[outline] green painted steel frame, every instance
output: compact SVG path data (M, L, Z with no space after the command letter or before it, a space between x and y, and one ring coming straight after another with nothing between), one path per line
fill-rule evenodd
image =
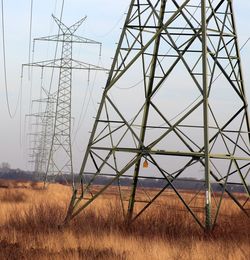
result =
M142 40L143 29L153 29L142 24L140 16L142 11L139 9L144 5L138 0L132 0L127 15L107 82L97 114L86 152L83 161L79 176L83 181L88 158L92 158L96 171L89 182L85 186L81 180L81 185L74 190L65 220L65 224L76 216L90 204L130 169L134 166L134 173L127 213L125 212L119 184L120 197L124 216L131 221L135 220L170 186L185 207L201 227L208 231L214 228L219 214L221 204L225 193L233 200L240 209L248 215L247 211L244 207L249 200L249 187L245 181L250 170L243 176L242 170L249 166L250 156L249 142L250 132L247 104L242 76L239 51L236 33L232 3L232 0L218 0L214 8L211 0L201 0L200 4L196 6L200 11L200 28L196 29L184 12L191 0L182 1L180 6L176 0L171 0L178 10L173 11L169 19L164 23L164 17L167 0L155 0L155 5L150 0L144 1L152 10L151 14L158 20L153 35L145 44ZM169 121L153 102L152 98L180 60L183 63L200 92L202 99L194 105L187 111L173 124ZM142 67L144 75L145 102L131 121L127 121L111 99L108 94L111 89L139 58L142 57ZM216 17L216 13L224 3L228 3L226 12L230 13L232 20L231 26L234 34L234 47L237 53L240 84L240 91L237 87L237 83L232 80L218 59L219 45L228 46L224 39L225 35L221 34L218 46L214 53L208 46L207 41L209 37L213 37L213 33L207 30L207 26L210 20ZM198 218L190 206L191 200L187 202L173 184L186 169L197 163L203 164L205 171L205 203L204 208L205 224ZM244 104L220 127L208 101L212 85L220 75L224 76ZM138 185L141 158L146 158L155 166L166 181L166 185L156 193L138 213L133 217L136 190ZM167 35L172 47L177 53L176 59L153 88L157 58L162 33ZM204 145L201 147L185 135L180 128L181 122L202 105L203 107L203 115L204 123L201 127L204 134ZM124 56L119 66L116 67L123 41L126 40L126 31L129 27L130 18L136 19L133 10L136 5L138 9L138 27L142 28L137 36L133 35L134 41L130 46L129 53L137 41L141 45L132 59L126 65ZM242 132L237 130L237 141L231 140L234 146L234 152L239 147L247 156L235 156L231 153L226 141L231 139L223 131L244 111L241 128L245 119L247 127L248 139L245 143L248 148L246 150L237 143L242 137ZM184 58L185 54L196 39L202 43L202 84L200 84ZM144 146L144 140L146 129L151 127L148 122L149 105L153 108L166 124L166 131L148 145ZM181 15L192 32L189 42L183 43L184 49L180 50L168 30L168 26ZM158 164L153 155L160 155L177 156L190 158L182 168L172 174L167 172ZM190 152L183 152L160 150L154 150L153 147L166 137L170 132L174 132L186 146ZM109 166L115 173L105 185L82 205L81 203L97 176L101 174L104 166ZM239 174L248 197L243 206L237 198L227 187L229 177L236 172ZM214 218L211 217L211 200L212 194L210 177L214 178L221 187L222 191L217 206ZM122 169L118 170L115 153L117 152L132 153L133 157ZM211 159L230 160L226 175L222 176ZM128 131L131 133L137 148L117 147ZM222 154L216 154L210 153L219 135L228 153ZM222 71L217 78L211 77L210 82L208 77L208 57L214 61L213 68L209 68L211 74L214 75L216 66ZM149 45L154 45L150 66L146 69L144 56ZM140 126L141 130L139 136L133 129L133 125L137 117L143 111L142 122ZM209 114L210 112L216 125L216 133L209 137ZM126 126L126 131L120 138L119 143L115 144L112 135ZM108 105L119 115L120 120L110 120L109 116ZM110 136L111 148L107 147L95 146L104 139ZM226 49L226 58L232 68L236 68L230 57L230 52ZM96 137L99 122L108 124ZM198 148L198 152L193 150L184 137ZM103 159L96 151L106 151L106 155ZM107 161L112 157L115 162L113 166ZM102 120L101 115L104 110L107 120ZM110 123L117 123L117 127L113 130ZM226 25L226 13L222 25L223 29ZM207 8L212 10L211 14L207 17ZM246 161L244 165L239 166L238 161ZM147 71L149 73L147 85L145 81ZM99 166L94 159L99 159ZM103 134L108 128L108 134ZM234 164L236 170L231 170ZM194 196L198 196L200 189ZM237 74L233 69L232 74ZM215 24L219 22L217 17ZM194 20L193 15L189 13ZM195 127L187 125L186 127Z

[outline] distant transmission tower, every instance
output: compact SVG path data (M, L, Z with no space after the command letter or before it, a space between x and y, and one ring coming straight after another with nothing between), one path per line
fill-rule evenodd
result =
M249 216L249 182L250 174L249 117L243 77L232 1L228 0L187 0L183 1L171 0L132 0L128 10L127 16L95 121L80 173L81 182L74 191L65 222L72 219L102 194L112 184L121 182L124 177L132 179L129 197L122 187L119 188L121 203L124 215L128 220L134 220L144 212L167 189L172 191L198 224L206 230L211 230L216 224L225 197L230 197L237 207ZM141 179L160 180L162 185L161 190L149 192L143 199L140 185ZM177 183L190 180L196 179L197 192L188 195ZM109 176L106 186L94 186L99 176ZM237 196L237 189L242 191L241 196ZM84 184L84 178L89 180Z
M34 164L34 172L41 177L44 177L47 169L48 158L50 150L54 127L53 126L54 122L55 114L56 94L48 94L47 98L43 98L32 101L38 103L45 105L44 111L33 113L29 116L35 117L35 123L32 124L32 127L35 128L35 132L32 132L30 135L33 137L31 141L31 153L30 155L31 159L30 163Z
M104 70L103 68L72 59L72 51L73 43L90 44L96 44L100 46L100 54L101 52L101 43L89 39L74 35L76 31L84 21L87 18L85 17L69 27L65 25L55 17L53 17L59 28L61 33L57 35L42 37L34 40L62 42L62 47L61 58L28 64L30 66L53 68L60 69L57 95L55 119L54 120L54 127L50 150L47 163L45 178L45 182L49 181L51 178L55 178L57 175L66 176L70 174L72 175L72 183L74 183L73 167L72 160L71 131L72 132L71 100L72 86L72 70L74 69L87 70L89 72L93 70Z

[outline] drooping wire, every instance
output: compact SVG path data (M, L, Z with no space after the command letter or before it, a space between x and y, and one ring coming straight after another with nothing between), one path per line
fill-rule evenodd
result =
M239 51L241 52L246 46L249 42L250 40L250 36L240 48ZM213 83L218 80L223 73L224 72L220 72L217 76L213 81L212 83ZM225 69L223 70L227 69L230 64L230 61L223 69Z
M141 79L141 80L129 87L122 87L114 86L118 89L124 90L131 89L135 88L136 87L145 80L143 79ZM163 56L159 62L162 62L165 58L166 54L167 56L173 48L172 45L167 51L164 56L164 58ZM200 4L199 7L198 5L192 14L192 16L196 15L194 14L198 11ZM188 23L186 23L186 24L182 30L181 31L182 34L188 26ZM178 39L179 40L181 36L180 34L175 40L174 43L177 43ZM149 65L146 71L147 74L150 69L150 66ZM155 18L154 16L154 20L155 26L157 26L156 23ZM157 68L160 65L156 65ZM213 2L215 0L211 1ZM193 19L192 17L191 21Z
M50 21L50 26L49 24L50 28L49 31L49 35L51 35L51 31L52 33L54 26L54 22L52 18ZM55 0L55 3L54 8L52 13L55 14L57 13L57 8L58 2L59 1ZM46 59L48 59L48 56L50 43L49 40L47 46Z
M21 74L20 91L20 98L19 117L19 143L21 149L22 147L22 100L23 76L23 67L22 70ZM33 16L33 0L31 0L30 3L30 10L29 29L29 38L28 57L28 61L30 64L31 60L31 51L32 53L32 58L34 54L35 53L31 50L32 34ZM31 75L31 68L29 68L28 71L28 78L30 81ZM32 82L31 84L30 91L30 96L32 93ZM30 108L31 110L31 105ZM31 99L31 96L30 97Z
M30 3L30 15L29 30L29 40L28 55L28 61L30 64L31 60L31 49L32 37L32 33L33 17L33 0L31 0ZM30 72L31 68L29 66L28 75L29 80L30 78Z
M32 58L31 63L35 62L34 61L35 45L35 42L37 41L33 40L32 56ZM55 0L54 8L53 9L53 13L56 13L58 2L58 0ZM50 31L49 29L50 33L48 34L51 34L52 29L54 22L53 24L53 20L50 25ZM42 93L44 89L42 86L40 93L40 98L42 98ZM47 55L48 57L49 43L48 41L47 51ZM42 75L46 74L45 73L43 69ZM33 71L33 66L31 66L31 71L32 69ZM31 98L30 102L32 103L32 98L30 97ZM30 119L28 124L30 125ZM31 37L30 38L30 44L31 42ZM32 6L31 9L33 8L33 5L30 6ZM29 62L30 64L30 59ZM31 34L29 35L31 36ZM32 71L31 72L32 75ZM33 0L32 1L33 3ZM63 4L64 6L64 3ZM31 114L31 111L30 112Z
M52 71L50 82L48 93L50 93L51 92L52 84L53 81L55 68L53 66ZM60 20L61 23L63 15L65 0L62 0L61 11L59 20ZM56 44L56 48L55 51L54 60L56 60L56 58L58 50L59 43L57 40ZM58 30L58 36L60 33L60 27Z
M20 86L20 100L19 115L19 143L21 149L22 147L22 96L23 80L23 73L21 73Z
M199 99L202 95L200 95L194 99L191 103L180 112L172 118L171 117L170 122L172 121L182 114ZM143 79L141 80L129 87L122 87L114 86L118 89L124 90L128 90L136 87L141 83L143 82ZM245 47L250 40L250 36L242 46L241 45L240 52ZM214 80L212 83L213 83L222 75L222 71ZM194 11L193 16L196 13L199 7L198 5ZM188 24L186 24L184 28L183 27L182 32L187 28ZM166 54L167 55L173 47L170 47ZM180 37L180 34L174 42L176 43ZM164 57L159 61L161 62L166 58ZM165 125L167 123L165 123L163 124L158 126L160 127ZM224 68L225 70L229 65L229 64ZM214 0L212 2L213 4Z
M90 102L92 101L94 107L97 113L97 108L96 108L94 103L92 94L93 94L94 87L96 80L98 72L97 69L94 74L94 77L92 85L90 91L89 88L89 83L88 85L85 93L83 102L79 118L76 129L74 135L72 143L73 144L75 143L77 135L80 129L81 128L87 113L89 108ZM98 63L98 67L99 66L101 62L101 58L100 58ZM87 101L87 95L89 91L89 97ZM85 110L84 108L85 106Z
M32 36L33 18L33 0L30 0L30 5L29 22L29 38L28 55L28 62L30 65L31 61L31 51L32 53L32 61L33 63L34 53L34 48L33 50L31 49L32 41ZM32 74L33 67L30 67L29 65L28 71L28 79L30 82L30 91L29 96L30 94L29 114L31 114L32 110L32 99L33 81L33 72ZM31 129L31 125L30 122L31 118L29 116L29 129Z
M31 115L32 111L32 89L33 83L32 74L30 78L31 83L29 84L31 84L30 91L30 103L29 112ZM52 85L54 74L54 68L52 68L52 72L50 82L48 94L49 93L51 92ZM62 0L62 3L60 16L60 20L61 22L62 18L64 8L64 4L65 0ZM54 57L54 61L56 59L58 47L58 41L56 44L56 48ZM31 130L31 118L30 116L28 122L29 130ZM32 60L34 56L34 45L33 47L33 55ZM31 9L33 10L33 2L31 5ZM59 30L58 33L59 35ZM34 0L30 0L32 1ZM57 2L56 3L57 5Z
M240 51L245 47L250 40L250 36L241 47L240 50Z
M115 24L110 28L112 29L108 29L110 30L100 35L96 34L94 34L98 37L104 38L110 35L116 28L120 23L122 20L124 16L124 11L123 13L118 19ZM125 10L127 10L128 7L127 6Z
M8 87L7 76L7 72L6 55L5 37L5 30L4 13L4 0L1 0L1 6L2 24L2 45L3 57L3 61L4 79L5 91L6 101L8 112L10 118L14 118L15 114L15 113L12 114L11 112L9 100Z
M54 13L56 12L57 6L57 2L59 1L55 0Z
M199 96L181 111L176 115L169 120L169 122L171 122L176 119L176 118L182 114L194 104L202 95L199 95ZM245 48L248 43L249 41L250 43L250 36L240 48L240 52ZM219 79L222 74L222 72L213 80L212 84L213 83ZM161 127L167 124L165 123L162 124L157 126L157 127ZM225 69L229 66L229 62L224 68ZM150 128L149 130L151 130Z

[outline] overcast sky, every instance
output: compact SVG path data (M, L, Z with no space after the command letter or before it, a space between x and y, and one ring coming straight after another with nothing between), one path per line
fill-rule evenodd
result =
M98 64L108 68L111 63L111 58L114 54L115 48L115 44L118 40L120 29L124 21L125 17L124 13L129 5L130 0L65 0L63 16L63 22L69 26L86 15L88 18L76 33L79 35L99 41L103 43L101 62L99 61L98 52L98 48L93 48L77 47L75 54L81 59L94 64ZM39 86L36 85L36 79L39 78L39 71L34 71L34 82L31 84L27 67L24 71L22 98L22 106L17 108L17 113L14 119L9 118L6 104L3 74L2 34L1 33L0 52L0 100L1 104L0 115L0 162L9 162L13 168L29 169L28 158L28 135L29 131L27 114L30 112L30 100L39 97ZM21 64L29 62L29 36L30 32L29 28L30 18L30 0L24 0L20 1L12 0L6 0L4 12L7 71L7 76L10 104L12 112L15 108L20 85ZM91 76L90 84L87 90L87 76L76 75L75 84L73 87L73 115L75 118L75 128L78 124L79 116L86 91L88 96L93 87L93 99L90 103L90 107L84 122L80 124L78 132L76 136L77 144L74 144L74 156L76 161L80 162L83 155L84 148L86 144L88 135L84 134L88 132L91 128L97 105L96 102L100 99L101 89L105 85L106 73L99 73ZM62 1L58 0L45 0L41 1L33 0L33 17L31 38L56 34L58 30L51 17L52 13L59 17ZM234 1L234 3L240 46L250 37L249 25L250 23L250 1ZM34 60L52 59L54 47L52 44L40 43L35 47ZM243 70L245 78L248 100L250 97L250 77L249 72L250 42L242 51Z

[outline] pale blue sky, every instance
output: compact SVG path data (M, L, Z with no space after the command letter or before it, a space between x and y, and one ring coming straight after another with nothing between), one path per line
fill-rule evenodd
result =
M68 25L72 24L86 15L88 16L87 20L77 33L88 38L94 39L103 43L102 58L102 65L109 68L115 49L115 44L118 40L120 29L123 23L125 17L124 13L129 5L130 0L65 0L63 20ZM7 71L9 92L11 107L13 111L17 99L20 80L21 64L28 62L29 30L30 0L5 0L5 20ZM8 115L7 111L3 81L2 40L1 37L0 48L0 100L1 104L0 117L0 129L1 133L0 138L0 162L9 162L13 168L17 168L28 169L27 158L27 132L29 131L25 125L25 114L29 114L30 86L26 69L24 73L23 100L21 114L22 121L21 143L20 145L20 116L19 110L15 119L10 119ZM57 33L57 28L53 22L51 16L52 12L59 18L61 0L44 0L42 1L34 0L34 4L32 38L35 37L45 36ZM234 2L240 46L250 37L250 32L249 28L250 24L250 1L244 0ZM76 119L80 109L84 94L83 88L86 84L86 78L82 77L83 83L78 75L76 82L78 84L73 91L73 98L75 98L73 110L76 111ZM242 52L243 71L245 77L248 100L250 97L250 73L248 72L250 55L250 42ZM35 60L47 59L52 58L53 45L39 43L36 47ZM93 87L95 87L93 98L96 103L100 99L101 89L105 84L105 74L98 74L98 78ZM76 54L82 59L85 59L90 62L88 52L94 55L96 53L93 63L98 63L98 49L85 50L82 46L76 50ZM82 128L82 133L91 129L92 121L92 117L95 116L95 106L89 109L89 115L86 119ZM80 150L83 150L87 140L83 140L78 134L79 147L75 147L75 156L80 162L83 154ZM33 98L38 98L39 87L33 84L32 91ZM39 77L39 73L36 73L34 77Z

